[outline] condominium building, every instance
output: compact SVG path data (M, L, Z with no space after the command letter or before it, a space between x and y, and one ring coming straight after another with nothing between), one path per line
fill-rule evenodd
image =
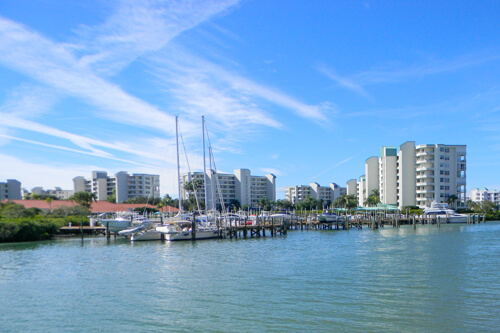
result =
M358 205L360 206L364 206L365 202L366 192L366 177L367 176L363 175L359 177L357 184L357 193Z
M372 193L374 189L378 189L381 203L398 205L400 207L417 205L423 208L430 206L432 201L447 202L452 197L456 197L457 206L464 206L466 199L466 145L427 144L417 145L411 140L398 147L381 147L379 157L371 157L365 161L365 175L361 176L357 182L356 191L359 204L363 206L367 197ZM354 183L352 179L348 182L348 193L353 193ZM378 179L377 185L374 179Z
M53 196L61 200L66 200L70 198L75 192L74 190L63 190L59 187L55 187L55 189L44 190L44 188L42 187L36 187L32 188L31 193L37 194L40 195L48 195Z
M335 183L331 183L330 186L321 186L317 183L311 183L308 185L302 185L285 187L285 199L293 203L294 204L307 198L308 195L315 199L319 199L323 201L323 203L331 203L340 196L347 193L347 189L341 187Z
M352 179L348 181L347 180L346 193L348 195L352 195L357 196L357 181L356 179Z
M457 199L457 206L461 207L465 206L466 196L466 145L425 144L416 146L416 204L421 207L429 206L432 201L442 202L446 202L454 195Z
M148 197L155 198L160 197L159 184L159 175L141 174L134 174L130 175L124 171L116 173L115 177L111 177L104 171L93 171L91 179L86 179L81 176L73 178L74 188L74 192L88 192L95 193L98 201L107 200L108 197L116 193L116 202L119 203L139 197Z
M181 196L184 199L188 199L190 195L195 195L200 201L207 202L207 209L212 209L214 205L223 202L226 206L231 204L234 200L238 201L241 205L249 205L253 207L257 207L262 197L272 201L276 200L276 176L272 174L268 174L264 176L258 176L252 175L249 169L235 169L233 174L229 174L217 173L213 170L207 170L206 176L207 178L207 189L205 192L205 176L203 172L194 172L181 174L180 184ZM197 185L187 190L185 185L191 182Z
M479 203L485 201L490 201L498 205L500 205L500 192L499 190L484 188L486 187L479 187L481 188L476 188L471 190L471 195L470 199L474 202Z
M0 182L0 200L6 200L4 199L13 200L20 200L22 199L21 188L21 183L18 181L13 179L9 179L5 182Z

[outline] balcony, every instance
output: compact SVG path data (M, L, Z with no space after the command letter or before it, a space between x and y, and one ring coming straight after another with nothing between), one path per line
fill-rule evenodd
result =
M433 179L434 177L434 173L424 173L426 174L416 175L416 179L423 179L428 178Z
M433 180L424 181L420 180L422 181L417 181L416 186L433 186L435 184Z
M434 166L424 165L417 167L416 170L417 172L422 171L432 171L434 170Z
M423 190L417 190L416 193L419 194L434 193L434 189L428 189L430 190L425 189Z
M416 164L431 163L432 163L436 160L433 158L421 158L416 160Z
M416 155L417 157L421 156L432 155L436 154L434 153L434 149L427 149L423 151L417 151Z

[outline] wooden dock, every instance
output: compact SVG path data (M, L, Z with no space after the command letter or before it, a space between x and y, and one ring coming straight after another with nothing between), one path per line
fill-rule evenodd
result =
M61 227L59 230L59 234L64 235L74 235L78 234L78 235L82 234L93 235L105 235L106 233L106 228L103 226L82 226L84 227L76 226L67 226L65 227Z
M391 226L397 228L403 225L412 225L415 230L418 224L427 224L436 225L437 227L448 222L446 219L439 219L427 217L416 217L402 218L395 215L390 217L386 217L382 215L373 215L375 216L357 217L345 216L333 222L321 222L310 217L296 217L289 219L279 217L266 219L259 219L253 222L243 219L239 221L234 221L224 227L220 227L220 237L232 239L245 238L264 237L269 236L273 237L286 235L288 230L338 230L361 229L364 227L375 229ZM60 228L59 235L95 235L111 236L106 231L106 227L102 226L68 226ZM472 224L485 222L485 217L478 214L473 214L468 216L467 224Z

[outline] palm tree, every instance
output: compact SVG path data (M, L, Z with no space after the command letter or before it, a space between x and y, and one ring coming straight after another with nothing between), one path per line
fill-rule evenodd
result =
M452 195L447 199L447 203L453 208L454 204L458 198L456 195Z
M376 196L372 195L371 195L366 199L365 204L368 205L370 207L376 206L380 201Z
M97 196L95 193L87 192L76 192L76 193L72 195L68 200L73 201L77 203L77 204L90 210L92 203L92 201L97 201Z
M478 204L470 199L468 199L467 202L466 201L468 207L472 210L474 210L477 205Z
M50 212L52 212L51 207L51 205L54 199L52 197L48 197L44 200L49 204L49 208Z

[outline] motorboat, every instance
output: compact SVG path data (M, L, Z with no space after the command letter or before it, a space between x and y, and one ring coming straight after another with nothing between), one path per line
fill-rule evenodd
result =
M138 212L128 212L118 212L114 214L106 213L100 214L96 220L98 222L109 230L110 233L117 233L121 231L131 227L132 221L138 216Z
M341 221L344 218L334 213L326 212L324 212L318 216L318 221L320 222L329 223Z
M196 227L194 236L192 230L192 223L188 221L177 221L179 222L170 223L166 225L156 227L156 232L159 232L164 235L166 241L196 240L216 238L220 237L219 236L219 229L209 223L202 223L196 222Z
M456 211L448 207L448 203L440 203L433 201L430 207L424 209L424 213L434 218L439 218L444 223L466 223L468 218L467 214L462 214L456 213Z

